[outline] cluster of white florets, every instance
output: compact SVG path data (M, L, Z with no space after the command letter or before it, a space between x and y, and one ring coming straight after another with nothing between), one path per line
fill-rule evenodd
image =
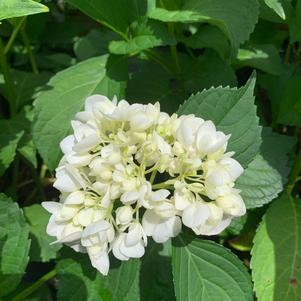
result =
M84 111L77 113L72 123L73 134L64 138L60 145L64 155L56 171L56 180L54 185L61 193L60 202L44 202L42 206L52 214L47 229L48 234L57 238L57 242L65 243L77 251L87 252L93 266L103 274L107 274L109 269L109 252L122 261L143 256L147 242L147 237L151 236L157 243L162 243L179 234L183 224L191 229L198 235L216 235L225 229L234 217L243 215L246 209L238 190L234 188L234 183L243 171L241 165L231 157L233 153L225 153L229 137L216 129L213 123L192 115L180 116L160 112L159 103L146 105L138 104L130 104L124 100L117 103L116 98L112 101L101 95L94 95L87 98Z

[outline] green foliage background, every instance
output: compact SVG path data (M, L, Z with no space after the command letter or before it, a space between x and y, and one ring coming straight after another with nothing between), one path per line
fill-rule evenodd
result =
M68 0L62 1L0 0L0 190L0 300L42 300L167 301L222 300L296 301L301 299L301 203L300 197L301 145L301 0ZM50 245L53 239L44 233L50 215L39 204L45 200L57 200L58 194L53 187L54 171L62 155L57 144L70 132L70 121L76 112L81 110L87 96L96 93L142 103L159 101L163 110L170 113L193 114L214 121L218 129L232 134L228 148L236 152L235 157L246 169L237 183L248 209L246 216L235 219L222 235L211 237L197 237L185 229L180 236L162 245L150 242L144 258L125 262L113 262L109 275L105 278L92 268L86 255L77 253L59 244Z

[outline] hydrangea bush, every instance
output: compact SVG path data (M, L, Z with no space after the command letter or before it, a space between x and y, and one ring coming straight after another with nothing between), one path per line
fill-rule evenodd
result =
M288 1L264 0L110 0L0 0L0 301L34 300L39 301L207 301L299 301L301 294L301 204L300 200L301 154L300 148L301 104L301 38L300 34L301 0Z

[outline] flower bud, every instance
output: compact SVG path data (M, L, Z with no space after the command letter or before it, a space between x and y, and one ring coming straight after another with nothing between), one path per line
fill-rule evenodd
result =
M116 211L116 221L119 226L119 224L124 225L128 224L132 221L133 215L133 208L130 206L121 206L123 207L119 207Z

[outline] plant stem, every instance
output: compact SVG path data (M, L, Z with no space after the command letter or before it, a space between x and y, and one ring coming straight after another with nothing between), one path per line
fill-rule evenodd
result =
M40 287L46 282L52 278L56 275L56 270L54 269L44 275L33 284L24 290L22 291L13 298L12 301L16 301L23 300L28 296L30 295Z
M7 100L9 104L10 111L10 115L13 116L16 114L16 108L14 100L14 87L9 67L6 57L5 52L4 46L1 37L0 39L0 67L1 67L5 82L5 88L7 95Z
M299 151L293 165L289 178L286 189L289 194L291 194L296 182L298 181L298 177L301 171L301 150L299 150Z
M39 73L35 58L34 54L31 48L30 42L24 27L21 30L21 34L25 47L26 47L29 58L32 68L33 72L36 74L38 74Z
M153 170L150 178L150 183L153 184L156 174L157 174L157 170Z
M120 31L114 27L112 26L108 23L107 22L98 20L99 23L108 28L120 36L126 41L128 41L129 40L126 34Z
M20 155L16 154L15 159L12 166L12 183L15 190L14 189L16 196L17 199L18 189L18 183L19 167L19 156Z
M176 44L170 46L171 58L172 56L175 65L175 69L177 76L179 75L181 71L178 55L177 51ZM175 39L175 31L174 24L172 23L168 23L168 27L171 34Z
M6 45L4 52L6 54L8 53L18 33L22 25L26 19L26 17L22 17L19 21L19 22L15 27L12 34L9 39L8 43Z
M154 189L162 189L166 188L170 186L173 186L174 184L177 179L177 178L169 180L168 180L164 182L156 184L153 184L152 187Z
M292 45L290 44L288 44L285 54L284 61L287 65L289 62L290 57L291 53Z
M160 56L157 55L156 52L150 49L146 49L148 50L145 50L145 52L149 57L151 59L155 62L159 64L163 69L165 69L168 73L173 74L173 72L165 62L161 60Z

